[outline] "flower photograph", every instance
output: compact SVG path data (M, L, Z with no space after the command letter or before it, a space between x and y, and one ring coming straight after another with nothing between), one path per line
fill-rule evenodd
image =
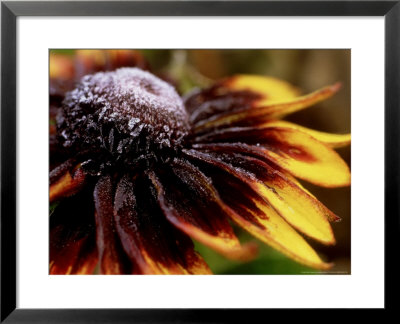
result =
M344 49L170 49L50 49L49 54L49 275L215 274L220 275L313 275L318 274L347 275L351 273L351 170L351 95L351 51Z

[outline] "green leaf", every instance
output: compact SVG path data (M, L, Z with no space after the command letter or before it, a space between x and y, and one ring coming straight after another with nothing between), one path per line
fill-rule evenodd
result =
M211 249L195 241L195 248L202 256L210 267L214 274L242 274L246 275L251 274L278 274L282 275L291 274L305 274L320 273L320 272L295 262L279 252L259 241L259 254L257 258L249 262L241 262L229 260L225 258ZM245 235L238 235L241 238Z
M50 204L49 209L49 216L50 216L54 213L55 209L59 204L59 202L52 202L54 203Z

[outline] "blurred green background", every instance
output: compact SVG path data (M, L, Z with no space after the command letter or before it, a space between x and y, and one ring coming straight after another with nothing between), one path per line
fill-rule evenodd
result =
M210 49L188 50L139 50L148 62L151 71L171 81L183 95L194 87L204 87L211 84L214 80L240 73L272 76L289 82L301 89L303 93L308 93L338 81L342 83L342 88L334 97L307 109L288 116L286 119L307 127L323 131L337 133L350 133L351 103L351 50L343 50L218 50ZM214 273L221 274L305 274L313 273L350 274L351 264L351 237L350 188L326 189L302 182L314 195L336 214L342 218L341 222L331 224L337 241L335 246L325 246L311 240L307 239L323 259L336 264L328 271L322 272L307 268L292 261L259 241L260 251L259 256L255 261L244 263L235 262L225 259L203 245L196 243L196 249L202 254ZM350 146L337 150L350 167L351 162ZM256 240L239 228L234 228L241 241ZM53 55L74 55L74 50L51 50Z

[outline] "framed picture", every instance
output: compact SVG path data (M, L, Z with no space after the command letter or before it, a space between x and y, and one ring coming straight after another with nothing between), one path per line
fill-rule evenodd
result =
M263 315L268 309L362 308L393 309L394 301L391 297L398 281L392 263L398 232L399 21L400 5L397 1L262 1L248 2L234 1L24 2L2 1L2 45L1 150L2 154L1 243L1 320L7 322L199 322L235 322L242 316Z

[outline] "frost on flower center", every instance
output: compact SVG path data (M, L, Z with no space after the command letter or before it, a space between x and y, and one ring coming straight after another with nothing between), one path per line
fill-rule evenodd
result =
M189 130L188 117L181 99L172 86L148 72L135 68L122 68L112 72L102 72L83 77L74 90L67 94L63 103L63 108L57 118L57 126L60 139L64 147L82 151L86 150L108 152L115 158L127 157L131 160L143 158L150 154L156 157L158 152L177 148Z

